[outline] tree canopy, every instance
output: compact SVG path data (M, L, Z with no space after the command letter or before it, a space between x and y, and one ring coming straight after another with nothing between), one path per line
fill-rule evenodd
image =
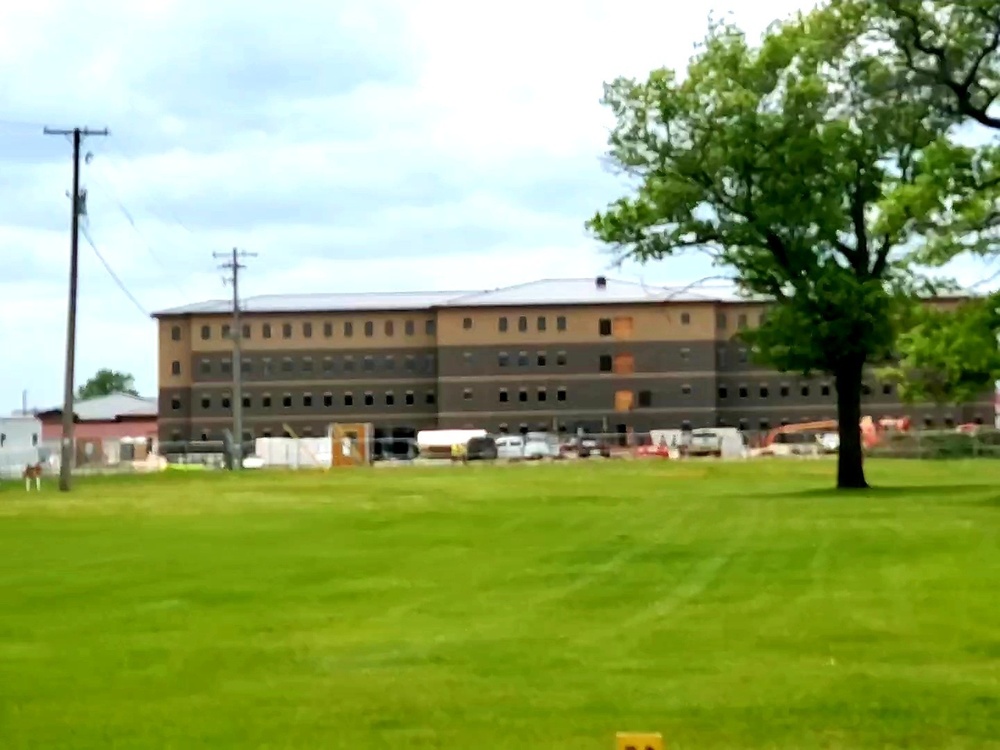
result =
M118 393L122 393L136 396L140 395L134 386L134 377L130 374L119 372L109 369L99 369L96 374L77 389L76 398L82 400Z
M617 79L605 86L604 101L618 121L610 137L610 157L632 180L634 190L591 218L587 226L621 257L646 262L695 251L709 254L715 264L728 270L741 291L771 300L774 306L765 323L750 335L758 359L783 371L826 372L835 377L840 438L837 485L842 488L866 487L858 427L864 366L885 361L894 349L902 305L923 282L919 269L921 242L956 198L966 197L973 153L954 149L947 134L959 116L931 103L920 87L897 85L900 70L863 39L866 4L843 2L771 27L759 44L751 44L740 30L726 23L715 23L683 75L664 69L653 71L645 80Z

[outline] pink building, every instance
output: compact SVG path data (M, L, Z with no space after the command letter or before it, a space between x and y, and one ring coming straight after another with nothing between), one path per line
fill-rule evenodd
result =
M75 402L74 436L77 441L111 441L131 438L145 440L150 447L157 434L158 405L156 398L146 398L119 393ZM58 408L37 413L42 423L42 441L58 443L62 437L62 410Z

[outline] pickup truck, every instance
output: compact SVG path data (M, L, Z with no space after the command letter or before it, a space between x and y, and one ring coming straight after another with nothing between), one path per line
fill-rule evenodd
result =
M710 431L696 431L691 434L687 452L689 456L707 456L720 457L722 453L722 438L717 434Z

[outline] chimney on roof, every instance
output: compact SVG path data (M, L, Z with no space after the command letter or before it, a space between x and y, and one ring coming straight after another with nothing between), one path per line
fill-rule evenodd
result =
M605 289L607 286L607 278L604 276L597 276L595 280L595 285L597 289Z

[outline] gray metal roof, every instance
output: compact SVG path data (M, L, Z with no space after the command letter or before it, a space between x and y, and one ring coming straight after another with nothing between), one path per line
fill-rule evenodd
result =
M158 416L158 404L156 398L139 397L121 393L115 393L107 395L84 400L75 400L74 405L74 413L81 421L112 421L118 418ZM62 407L56 407L51 411L60 411Z
M411 310L425 310L438 307L481 307L660 303L674 301L699 302L734 300L732 293L719 289L712 290L696 285L666 287L612 279L608 278L602 288L593 277L569 279L545 279L492 290L476 291L371 293L341 293L266 295L246 298L241 305L244 312L261 314L268 313ZM233 308L230 300L214 300L168 309L154 313L154 317L197 314L229 314Z

